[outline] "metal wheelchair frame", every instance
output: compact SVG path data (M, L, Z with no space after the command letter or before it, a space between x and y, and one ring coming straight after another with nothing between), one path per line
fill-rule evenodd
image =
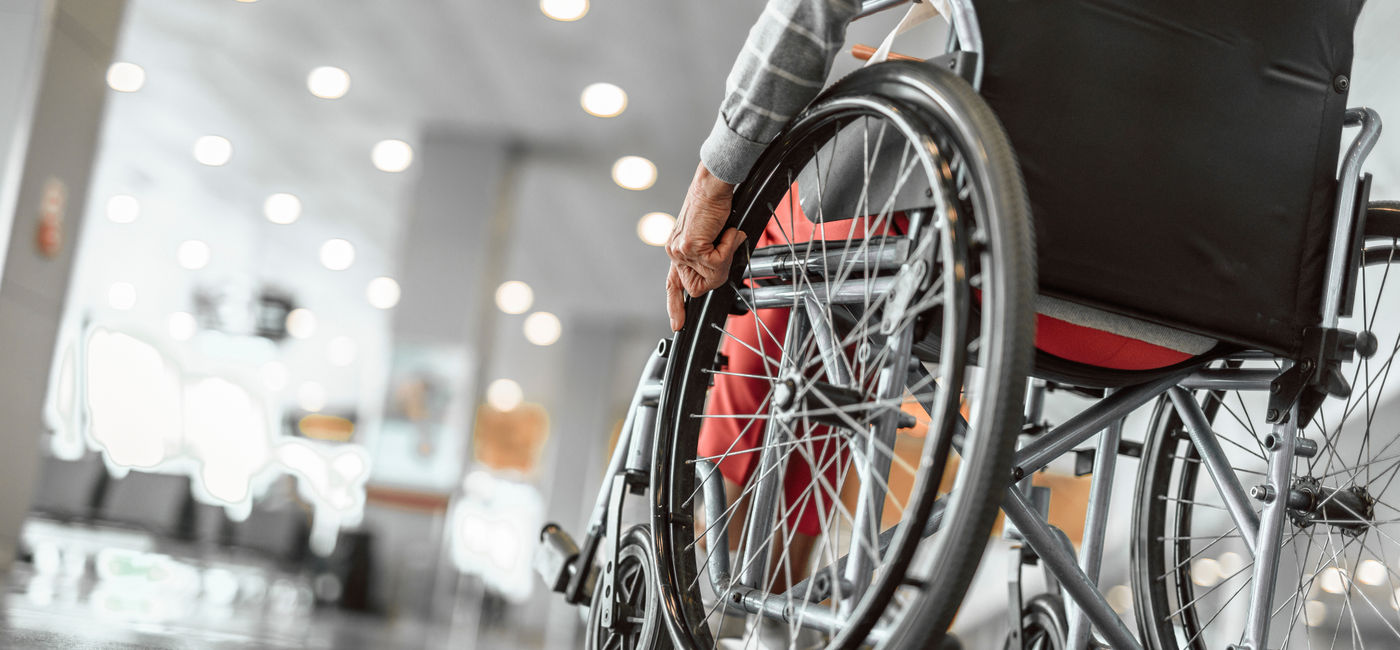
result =
M1268 637L1274 584L1278 568L1281 538L1288 511L1287 498L1265 498L1262 514L1255 513L1200 405L1191 396L1190 390L1273 391L1269 421L1273 423L1266 481L1254 494L1288 495L1293 459L1316 453L1316 443L1298 436L1298 422L1311 416L1303 391L1318 388L1330 368L1354 358L1343 337L1309 358L1294 360L1252 350L1222 357L1227 360L1264 359L1282 361L1283 370L1205 368L1208 361L1162 374L1139 384L1118 389L1016 450L1002 509L1066 595L1070 649L1087 648L1093 627L1112 647L1127 650L1142 647L1098 589L1108 509L1125 416L1165 394L1176 410L1254 560L1248 614L1239 650L1263 650ZM628 494L642 494L648 486L659 395L663 386L669 340L663 340L647 363L637 387L580 548L552 524L542 532L543 552L536 563L547 584L573 604L584 604L594 588L609 588L618 558L622 503ZM1319 331L1334 331L1343 310L1358 211L1357 189L1365 182L1360 169L1382 130L1378 114L1367 108L1347 110L1345 126L1361 128L1348 148L1341 167L1325 287ZM1050 525L1022 487L1023 480L1102 432L1097 442L1082 545L1077 557L1065 533ZM981 78L982 41L971 0L947 0L953 35L948 49L972 57L955 59L973 66L959 71L977 87ZM789 601L772 595L765 599L731 583L728 553L711 553L709 572L718 593L730 593L732 609L783 619L791 615ZM706 493L709 544L727 544L723 486L710 462L700 460L695 466ZM822 583L838 580L846 564L844 557L792 587L787 593L828 592ZM804 622L820 629L840 625L829 613L810 608ZM905 0L866 0L859 15L864 16L909 2ZM937 503L922 533L927 538L942 525L943 503ZM909 367L910 382L927 381L927 371L917 362ZM593 586L592 560L602 546L604 567ZM615 603L607 598L600 621L611 627ZM882 533L874 544L882 552L891 541ZM882 640L877 631L869 640ZM1027 400L1039 399L1033 390Z

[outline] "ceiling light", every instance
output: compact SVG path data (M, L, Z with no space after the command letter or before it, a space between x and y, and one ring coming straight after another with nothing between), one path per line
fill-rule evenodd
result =
M192 314L185 312L173 312L168 319L168 328L170 336L177 341L186 341L193 337L197 330L197 323L195 318Z
M1237 553L1230 551L1226 551L1220 555L1217 559L1221 571L1222 577L1227 578L1234 575L1244 568L1244 562L1242 557Z
M559 21L566 22L578 20L586 14L589 8L589 0L540 0L540 9L547 17Z
M657 170L654 164L647 159L639 156L624 156L616 161L612 168L612 176L614 181L623 188L633 190L645 190L653 185L657 176Z
M373 307L380 309L391 309L397 305L401 296L401 287L394 279L387 277L377 277L370 281L366 288L366 295L369 302Z
M230 160L232 153L232 147L230 141L220 136L214 135L208 135L197 138L194 148L194 155L197 161L207 166L222 166Z
M349 268L353 263L355 256L354 246L348 240L336 238L328 240L323 244L320 250L320 262L328 269L335 271L341 271Z
M335 366L344 367L351 365L355 361L357 350L357 346L352 338L345 336L341 336L331 339L327 345L327 357L330 363Z
M302 204L297 196L287 193L274 193L267 198L264 203L264 214L269 221L276 224L283 225L294 223L300 216L302 209Z
M653 212L645 215L640 219L637 225L637 233L641 240L650 246L662 246L666 244L677 220L672 215L662 212Z
M285 365L280 362L275 361L271 361L264 364L260 370L260 375L265 387L269 390L274 392L279 391L286 387L289 378L289 374Z
M533 304L533 291L529 285L520 281L507 281L499 286L495 294L496 303L501 310L508 314L521 314L528 310Z
M114 90L121 92L136 92L143 87L145 80L145 72L141 66L128 62L115 62L109 67L106 77L108 85Z
M110 286L108 292L108 303L112 308L123 311L132 309L135 305L137 300L136 290L133 284L125 282L117 282Z
M1210 587L1218 583L1221 577L1220 566L1216 560L1209 558L1203 558L1195 560L1191 564L1190 574L1193 582L1197 585L1203 587Z
M199 270L208 265L211 255L210 247L205 242L198 240L188 240L180 244L177 250L177 259L180 266L189 270Z
M299 387L298 394L298 404L303 410L311 412L317 412L322 410L326 404L326 392L324 387L318 383L313 381L309 381L304 383Z
M501 412L513 410L523 401L523 392L519 384L512 380L503 378L493 381L488 387L486 393L486 401L494 409Z
M614 117L620 114L626 109L628 100L627 94L619 86L609 83L595 83L585 87L581 95L581 104L584 110L591 115L605 118Z
M337 99L345 95L350 86L350 77L345 70L330 66L323 66L312 69L307 78L307 85L309 90L314 96L325 99Z
M1384 564L1373 559L1368 559L1360 563L1357 569L1357 580L1362 583L1373 586L1381 584L1386 581L1387 575L1387 569Z
M304 308L297 308L288 313L285 323L288 333L295 338L302 339L307 339L314 335L317 327L317 321L314 313Z
M115 195L109 198L106 207L106 217L114 223L125 224L133 223L139 216L141 206L135 197L128 195Z
M1324 602L1313 600L1307 600L1304 606L1304 614L1306 625L1310 627L1316 627L1321 625L1325 622L1327 614L1327 608Z
M1347 590L1347 577L1345 571L1337 568L1329 566L1322 571L1318 578L1318 583L1323 591L1334 594L1340 594Z
M413 158L413 151L410 145L403 141L390 139L381 141L374 146L371 153L372 163L377 169L387 172L402 172L411 165Z
M535 312L524 319L523 330L526 338L532 343L539 346L547 346L553 344L559 339L562 328L559 320L554 314L547 312Z

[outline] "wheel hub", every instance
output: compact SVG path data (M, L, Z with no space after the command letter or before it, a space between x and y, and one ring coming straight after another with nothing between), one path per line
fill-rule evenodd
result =
M1316 478L1304 477L1295 480L1289 495L1289 517L1300 527L1307 527L1316 524L1330 525L1342 532L1354 535L1363 531L1373 522L1375 500L1363 486L1353 486L1346 488L1330 488L1322 486Z

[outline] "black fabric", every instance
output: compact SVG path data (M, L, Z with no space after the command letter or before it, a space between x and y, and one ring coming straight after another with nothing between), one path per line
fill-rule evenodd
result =
M1347 92L1336 77L1350 74L1353 28L1362 0L978 0L976 6L987 53L982 91L1008 130L1024 172L1035 217L1041 288L1043 293L1229 341L1283 353L1296 352L1303 328L1317 322Z

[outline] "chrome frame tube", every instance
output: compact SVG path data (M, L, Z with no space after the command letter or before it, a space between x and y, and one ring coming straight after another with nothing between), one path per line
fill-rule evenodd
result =
M1378 140L1381 130L1381 121L1377 112L1369 108L1362 107L1350 109L1346 112L1344 126L1361 126L1361 131L1348 148L1340 169L1332 244L1328 256L1326 281L1322 303L1321 325L1325 328L1335 328L1338 322L1342 299L1341 293L1346 281L1347 268L1351 258L1352 230L1355 219L1358 183L1360 178L1362 165Z
M651 436L647 436L647 447L634 450L632 433L637 420L636 415L641 407L648 402L654 403L659 392L666 365L666 358L662 353L662 348L670 343L664 339L647 360L624 419L617 443L604 476L604 486L611 485L611 480L622 471L629 458L637 451L641 452L647 460L647 467L652 451L650 447ZM588 534L600 531L605 522L611 490L605 489L600 491L588 521Z
M1008 520L1014 524L1054 576L1060 580L1063 589L1080 608L1113 648L1120 650L1141 650L1140 646L1124 623L1108 604L1095 583L1081 570L1074 556L1048 524L1038 516L1020 490L1008 489L1002 507Z
M763 436L763 447L756 473L758 484L751 496L745 538L741 543L741 555L743 562L739 570L739 583L750 588L759 588L766 581L771 544L769 539L758 539L764 532L773 530L779 508L779 501L783 493L781 464L783 451L773 445L782 435L780 419L776 415L776 409L770 409ZM804 341L807 324L803 310L794 309L789 317L779 369L779 376L792 372L798 361L795 356L800 345L792 342ZM774 533L775 538L782 533ZM787 306L793 306L790 300Z
M1187 390L1174 386L1168 393L1177 413L1181 418L1209 476L1222 497L1227 511L1238 527L1251 555L1258 557L1257 539L1260 523L1250 501L1232 468L1216 436L1200 406ZM1286 489L1278 494L1288 494Z
M844 268L853 270L892 271L899 269L908 255L909 241L907 237L868 238L861 250L853 253L843 250L814 251L800 258L795 252L796 246L788 244L770 246L755 250L749 259L745 272L745 278L761 278L817 272L822 270Z
M1099 580L1107 520L1110 507L1118 450L1123 428L1123 420L1119 419L1107 428L1100 436L1094 461L1090 497L1087 507L1086 518L1079 558L1079 566L1091 584L1097 585ZM1079 650L1087 647L1090 635L1087 613L1072 599L1066 604L1069 621L1069 641L1067 647L1071 650Z
M1272 383L1283 371L1276 369L1200 369L1186 378L1178 385L1188 390L1254 390L1258 391L1269 390Z
M983 75L985 54L979 23L973 4L971 0L947 0L952 14L949 18L959 43L959 50L975 54L976 67L973 73L972 82L973 88L979 90Z
M739 287L740 304L756 309L793 307L794 301L801 301L807 292L811 291L824 298L824 302L834 305L863 303L868 297L885 295L894 288L898 276L891 275L865 279L849 279L835 286L825 282L803 282L801 287L796 287L789 283L755 287Z
M1014 459L1013 474L1024 477L1042 469L1055 459L1068 452L1092 436L1177 384L1185 376L1190 373L1189 369L1160 377L1143 384L1119 390L1092 405L1050 431L1038 437L1017 451Z
M1288 508L1288 494L1291 484L1297 427L1298 409L1295 404L1287 421L1274 426L1275 447L1269 452L1268 483L1276 496L1264 506L1263 517L1258 530L1257 550L1255 557L1246 629L1243 642L1246 647L1257 650L1266 649L1272 612L1274 585L1277 575L1281 541Z
M911 0L864 0L860 9L854 18L858 19L904 4L908 4Z
M868 430L868 438L864 455L867 462L859 464L858 475L861 480L849 549L867 548L871 555L847 554L851 559L846 565L844 579L851 587L851 593L844 595L840 613L848 616L852 600L858 601L868 587L874 564L883 553L879 546L880 528L896 437L899 411L892 409L882 414ZM878 399L882 401L896 398L904 393L905 381L908 377L914 329L905 327L896 335L888 362L880 371L877 388ZM881 448L891 451L882 453Z

